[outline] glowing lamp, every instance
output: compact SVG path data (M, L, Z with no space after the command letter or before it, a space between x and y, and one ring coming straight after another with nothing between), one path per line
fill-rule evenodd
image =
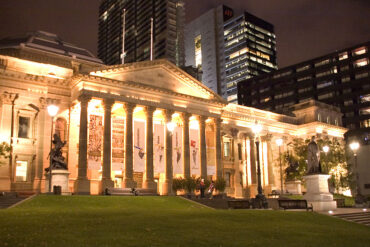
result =
M326 153L330 152L329 151L329 146L326 145L323 147L323 151Z
M257 123L256 124L252 126L252 132L256 135L258 135L262 130L262 125Z
M175 122L174 124L171 120L171 122L168 122L167 125L167 129L171 132L173 132L175 128Z
M351 150L353 151L357 151L358 150L360 145L359 144L358 142L352 142L350 145Z
M59 107L55 105L50 105L47 107L48 113L51 117L52 117L56 116L59 110Z
M280 139L276 139L276 142L277 146L280 146L278 147L282 146L283 142L283 139L279 138Z

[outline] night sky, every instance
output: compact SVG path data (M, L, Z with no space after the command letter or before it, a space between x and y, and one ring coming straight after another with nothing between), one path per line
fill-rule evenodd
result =
M370 41L370 0L226 0L185 0L187 12L186 16L187 22L207 11L211 8L223 3L232 8L239 14L245 10L273 24L277 38L278 65L280 68L360 43ZM64 40L89 50L96 54L97 46L98 18L98 9L100 0L0 0L0 38L25 33L29 31L42 30L58 34Z

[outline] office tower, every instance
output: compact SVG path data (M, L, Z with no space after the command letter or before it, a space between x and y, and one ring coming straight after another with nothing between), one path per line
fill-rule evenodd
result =
M234 18L226 22L224 26L225 52L225 65L227 96L227 100L233 103L237 103L237 82L266 73L270 72L277 69L276 56L276 43L273 25L255 16L246 12L241 15Z
M343 115L343 125L350 129L363 128L370 127L370 70L369 63L370 55L369 51L370 47L370 42L366 42L355 46L344 49L316 58L281 69L274 72L256 77L243 81L238 84L238 103L246 106L250 106L262 109L276 111L282 111L295 104L304 102L314 99L340 108ZM324 119L319 114L316 121L326 122L330 122L330 119Z
M277 68L276 61L276 54L274 29L272 25L246 12L239 16L233 18L234 13L231 8L222 5L207 12L185 26L185 55L186 65L191 65L200 68L203 73L202 82L207 86L225 98L230 102L237 103L237 82L256 75L269 72Z
M152 31L153 43L153 59L164 58L179 66L184 65L184 46L183 42L184 22L184 4L182 0L103 0L100 5L99 12L98 54L98 57L104 61L104 63L110 65L122 63L122 51L123 29L125 30L124 49L125 54L124 61L126 63L149 60L151 52L151 18L153 18L153 27Z
M225 81L226 77L225 72L224 49L224 23L233 16L233 10L227 6L222 5L210 10L204 14L187 24L185 28L185 64L188 66L192 66L198 68L198 70L202 72L202 83L225 98L226 98L226 85Z

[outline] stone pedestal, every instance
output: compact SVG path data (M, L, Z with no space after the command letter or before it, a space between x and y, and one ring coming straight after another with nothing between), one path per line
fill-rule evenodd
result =
M286 181L285 184L285 191L283 193L287 192L292 194L295 195L300 195L302 194L301 185L301 181L297 180L293 180L291 181Z
M307 200L308 204L312 204L314 211L323 211L334 210L337 208L336 201L333 200L333 195L329 191L328 180L332 175L320 174L316 174L314 175L310 175L304 176L306 183L306 187L307 191L305 195L304 194L304 199Z
M70 195L71 193L69 190L69 185L68 187L69 181L69 174L70 174L68 170L54 169L56 170L52 170L51 189L52 194L54 191L54 186L61 186L61 189L62 195ZM46 174L47 179L46 182L46 189L48 193L49 191L49 174Z

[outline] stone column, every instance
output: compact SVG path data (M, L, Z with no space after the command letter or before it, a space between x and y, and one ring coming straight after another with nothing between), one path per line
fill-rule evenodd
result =
M0 115L1 119L0 120L0 135L6 143L12 146L12 136L14 136L14 107L15 101L18 97L18 94L4 92L0 97L2 105ZM12 163L12 152L11 156L3 166L0 165L0 191L11 191Z
M199 126L200 146L201 162L200 167L201 171L201 178L207 179L207 159L206 140L205 125L205 121L207 118L203 116L200 116L199 119Z
M257 172L256 155L256 148L255 139L253 135L251 136L250 137L250 152L251 158L250 156L251 166L251 180L252 184L257 184L257 175L256 170Z
M101 184L101 188L100 192L104 193L105 189L114 187L114 183L111 178L111 112L114 101L113 99L104 99L103 103L105 112L104 113L104 136L103 157L102 178Z
M215 118L215 136L216 154L216 179L218 178L222 178L223 174L222 165L222 160L221 141L221 119L217 118L216 120Z
M131 188L135 187L135 184L133 178L133 111L136 105L131 103L127 103L125 104L126 116L125 147L125 166L124 179L123 184L124 188Z
M190 113L183 113L183 151L184 171L184 176L185 178L189 178L191 176L190 169L190 147L189 138L190 140L189 133L189 119L191 115Z
M154 153L153 150L153 114L156 108L151 106L149 106L145 108L145 110L147 119L146 120L146 150L145 177L143 183L143 188L153 189L156 190L157 186L155 182L154 181L154 170L153 163L154 157L153 158Z
M238 140L238 136L239 130L234 128L230 130L233 138L233 159L234 173L234 183L235 193L235 197L240 198L244 196L243 193L243 189L241 184L241 180L242 178L240 175L240 168L239 155L238 151L239 151L238 145L239 141Z
M83 94L78 97L81 105L80 118L79 141L79 146L78 169L78 176L75 182L75 194L90 194L90 182L87 177L87 151L88 135L87 137L88 129L87 131L88 125L88 103L92 97L88 95Z
M163 185L162 193L163 195L167 195L171 194L172 186L173 171L172 166L172 134L168 129L166 125L172 120L172 116L173 112L172 110L166 110L165 113L165 181Z

